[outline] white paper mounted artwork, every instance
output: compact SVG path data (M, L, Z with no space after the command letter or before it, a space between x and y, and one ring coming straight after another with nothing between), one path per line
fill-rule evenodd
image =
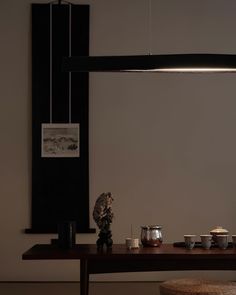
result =
M79 129L79 124L61 124L42 124L42 131L41 152L41 156L44 157L51 158L58 157L62 158L75 157L79 157L80 155Z

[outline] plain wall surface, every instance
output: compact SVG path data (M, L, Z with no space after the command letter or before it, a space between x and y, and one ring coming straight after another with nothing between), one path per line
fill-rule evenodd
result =
M152 224L159 224L163 226L164 242L182 241L184 234L205 234L217 225L221 225L229 230L230 234L236 234L235 218L236 172L236 139L235 135L236 119L236 74L203 74L93 73L90 77L90 151L90 216L97 196L105 191L112 191L114 198L113 208L115 216L112 226L113 239L114 243L123 243L125 238L130 235L131 223L135 234L139 238L141 225ZM0 280L73 281L79 278L79 261L21 261L21 254L35 243L47 243L56 235L25 235L23 229L30 227L31 183L31 73L30 0L0 0L0 120L1 124L0 169ZM91 5L91 26L90 55L110 55L160 53L236 53L235 29L236 25L236 1L232 0L160 0L152 1L151 25L149 29L148 0L93 0L72 2ZM95 280L162 280L168 277L187 275L183 272L173 273L156 273L98 275L91 276ZM95 243L98 234L77 234L77 243ZM199 272L198 274L235 279L235 272ZM91 228L95 226L91 215ZM47 3L47 1L37 1L37 3Z

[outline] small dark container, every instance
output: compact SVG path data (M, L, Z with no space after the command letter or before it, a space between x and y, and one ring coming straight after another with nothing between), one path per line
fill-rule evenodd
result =
M76 230L76 222L74 221L63 221L58 224L58 245L60 248L67 249L73 248L75 246Z

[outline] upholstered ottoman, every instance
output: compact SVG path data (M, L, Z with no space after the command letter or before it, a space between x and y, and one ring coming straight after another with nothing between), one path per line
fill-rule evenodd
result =
M236 283L234 283L226 281L220 281L210 280L191 278L184 278L180 279L168 280L163 283L160 284L160 294L163 295L236 295Z

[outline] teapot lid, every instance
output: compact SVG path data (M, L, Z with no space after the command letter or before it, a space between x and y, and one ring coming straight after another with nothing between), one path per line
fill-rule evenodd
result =
M156 229L162 229L162 226L158 225L144 225L146 226L141 226L142 229L146 229L148 230L151 229L149 230Z
M221 226L216 226L216 228L212 230L211 231L212 234L215 234L222 233L220 234L224 233L228 233L228 230L225 229Z

